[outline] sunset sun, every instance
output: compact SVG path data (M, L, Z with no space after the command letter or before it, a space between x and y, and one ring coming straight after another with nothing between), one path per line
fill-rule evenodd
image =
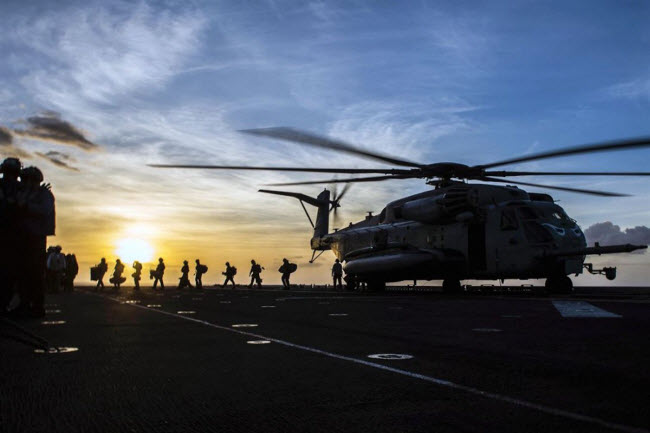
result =
M116 241L116 255L125 263L129 264L136 260L143 262L150 262L153 258L154 250L150 243L142 239L134 238L124 238Z

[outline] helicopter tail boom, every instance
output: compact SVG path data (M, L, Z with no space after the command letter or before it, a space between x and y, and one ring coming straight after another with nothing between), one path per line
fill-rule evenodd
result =
M319 194L316 198L311 197L301 193L290 192L260 189L259 192L294 197L300 201L311 224L314 229L313 236L311 242L311 248L315 250L323 250L330 249L329 245L324 245L321 241L322 237L328 234L329 228L329 214L331 202L330 199L330 191L326 189ZM304 203L314 206L318 208L315 224L304 205Z

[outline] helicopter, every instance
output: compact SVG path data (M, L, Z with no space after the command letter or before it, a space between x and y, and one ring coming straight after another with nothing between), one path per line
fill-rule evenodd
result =
M299 200L313 228L311 262L330 249L344 265L349 289L364 283L370 291L383 291L387 282L427 280L443 280L443 292L451 293L462 292L462 280L545 279L545 291L552 293L571 293L574 283L568 276L587 272L604 275L609 280L616 279L616 267L595 268L585 261L586 256L630 252L648 247L630 244L588 247L584 234L579 226L549 194L524 191L519 185L607 197L622 197L628 194L517 181L504 178L530 176L649 176L650 172L592 172L506 171L493 168L512 164L580 154L650 147L650 137L634 138L569 147L473 166L452 162L424 164L358 147L345 142L286 127L241 130L251 135L282 140L359 156L403 168L330 168L155 164L149 166L164 168L231 170L259 170L367 175L373 176L269 184L275 186L346 183L340 194L325 189L316 197L294 192L264 189L259 192L291 197ZM377 215L368 214L363 220L329 232L329 213L336 213L351 183L423 178L433 189L392 201ZM304 203L318 208L314 223Z

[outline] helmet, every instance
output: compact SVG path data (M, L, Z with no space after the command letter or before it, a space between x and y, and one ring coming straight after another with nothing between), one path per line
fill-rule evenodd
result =
M22 167L20 160L17 158L9 157L4 160L0 166L0 172L2 173L13 174L17 176L19 175Z
M28 179L33 180L39 183L41 183L44 179L43 175L41 171L41 170L36 167L32 166L24 168L20 172L20 176L23 180Z

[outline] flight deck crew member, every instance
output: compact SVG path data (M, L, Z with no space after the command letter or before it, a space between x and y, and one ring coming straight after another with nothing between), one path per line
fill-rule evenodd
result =
M332 268L332 273L334 289L338 288L336 287L338 282L338 286L342 291L342 279L343 271L342 266L339 260L340 259L336 259L334 264Z
M139 290L140 288L139 281L141 280L142 264L138 261L134 261L132 267L133 267L135 271L132 275L132 276L134 280L134 290Z
M231 266L229 262L225 262L226 267L226 271L221 273L226 276L226 278L223 285L222 284L222 288L223 288L227 287L228 281L232 282L232 286L234 290L236 286L236 285L234 281L234 276L235 276L237 272L236 267L232 266Z
M279 271L282 275L281 279L282 281L283 287L285 290L289 290L290 288L291 265L288 260L289 259L284 258L282 266L279 269Z
M52 279L51 282L51 289L54 293L58 293L61 288L63 279L65 273L66 265L65 256L62 252L62 247L57 245L54 249L54 251L47 259L47 269L50 273Z
M17 229L18 221L16 215L16 196L18 192L19 184L18 180L21 169L21 162L16 158L6 158L0 166L0 172L3 176L0 180L0 313L4 313L13 295L14 288L18 277L19 259L15 249L19 242L19 237Z
M195 280L196 288L200 290L202 289L202 275L207 272L208 269L206 265L201 264L199 258L194 261L196 262L195 273Z
M251 260L251 269L249 273L249 275L251 278L250 284L247 287L252 288L254 283L257 283L258 288L261 288L262 279L261 279L260 275L263 268L253 260Z
M77 260L75 254L66 254L66 268L64 282L64 292L72 292L74 289L74 281L78 273L79 269Z
M114 289L119 290L121 284L122 274L124 270L124 265L122 264L120 259L117 259L116 262L114 269L113 277L112 278L114 286Z
M107 263L105 258L101 258L100 263L96 266L97 270L97 279L98 281L96 286L96 290L101 287L102 289L105 287L103 282L103 278L106 273L108 269Z
M22 242L18 247L22 256L19 287L21 303L16 310L18 314L30 317L41 317L45 316L44 303L46 263L46 244L47 236L55 234L55 216L54 197L50 190L49 185L41 185L43 178L42 172L37 167L27 167L21 171L21 181L17 199L20 221L19 229Z
M192 287L189 280L189 273L190 269L189 268L188 262L189 261L185 260L182 268L181 269L182 275L179 281L178 290L180 290L186 288L190 288Z
M154 280L153 289L156 290L157 283L160 282L160 287L162 291L164 288L163 275L164 277L165 266L163 260L163 258L159 258L159 262L153 274L155 278Z

